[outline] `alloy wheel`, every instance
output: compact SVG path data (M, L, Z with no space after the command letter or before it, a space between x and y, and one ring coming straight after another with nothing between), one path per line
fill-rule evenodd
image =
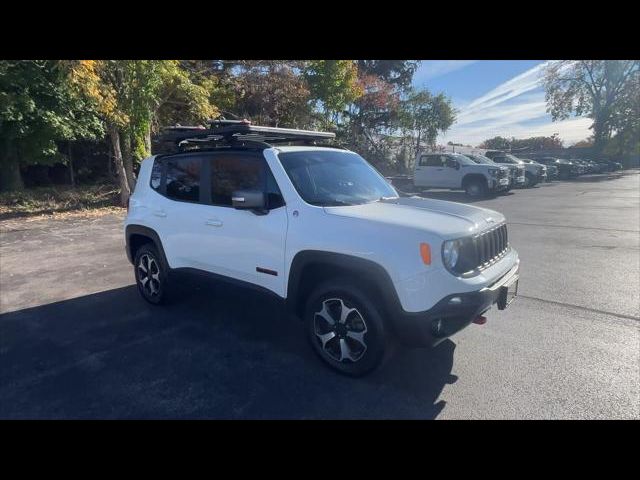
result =
M158 264L155 258L146 253L140 257L137 268L139 281L144 291L147 296L157 296L160 291L160 280L159 278L160 272Z
M324 352L332 359L339 362L356 362L362 358L367 348L364 337L367 332L367 328L364 318L357 308L348 308L342 299L332 298L323 301L321 309L314 314L314 331L316 339Z

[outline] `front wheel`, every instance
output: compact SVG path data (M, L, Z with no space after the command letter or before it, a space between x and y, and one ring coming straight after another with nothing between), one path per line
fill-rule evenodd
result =
M532 174L526 172L525 177L524 188L530 188L536 185L536 180Z
M371 371L379 365L384 356L386 339L381 315L379 310L366 293L353 285L336 281L331 281L318 286L310 296L305 309L305 320L307 333L314 349L323 361L341 373L352 376L361 376Z
M476 198L483 197L487 195L488 189L486 182L479 179L474 179L466 182L465 187L465 192L469 197Z

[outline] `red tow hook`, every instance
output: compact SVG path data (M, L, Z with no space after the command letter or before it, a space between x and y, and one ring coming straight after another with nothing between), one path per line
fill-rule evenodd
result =
M473 323L480 325L484 325L487 321L487 318L481 315L478 315L478 316L474 318Z

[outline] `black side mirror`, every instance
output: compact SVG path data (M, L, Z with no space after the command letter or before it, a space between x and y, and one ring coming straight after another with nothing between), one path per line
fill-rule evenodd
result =
M262 213L266 213L266 200L264 192L255 190L240 190L232 192L232 206L237 209L244 210L254 210Z
M460 167L459 163L456 160L452 159L447 159L447 166L451 168L458 170Z

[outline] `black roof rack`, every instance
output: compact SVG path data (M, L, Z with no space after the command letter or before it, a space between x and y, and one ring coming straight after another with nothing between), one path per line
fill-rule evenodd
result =
M240 146L264 149L277 144L300 142L307 144L314 144L319 141L331 140L335 138L335 133L295 129L260 126L252 125L248 120L211 120L209 128L198 126L177 126L164 128L160 136L155 143L155 150L162 149L166 153L201 148Z

